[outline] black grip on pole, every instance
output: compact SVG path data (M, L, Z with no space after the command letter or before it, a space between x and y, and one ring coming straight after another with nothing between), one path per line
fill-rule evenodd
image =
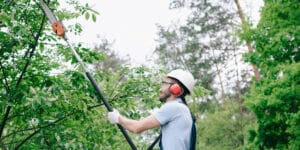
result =
M108 111L112 112L113 111L112 107L111 107L106 99L101 92L97 84L96 83L96 82L89 72L86 72L86 75L92 84L98 95L101 99Z
M100 90L94 79L89 72L86 72L86 75L92 84L96 91L98 95L101 99L108 111L112 112L113 110L111 106L110 106L108 102L103 95ZM117 124L119 129L120 129L123 134L125 137L130 146L131 146L132 150L137 150L136 146L134 144L124 128L121 125Z

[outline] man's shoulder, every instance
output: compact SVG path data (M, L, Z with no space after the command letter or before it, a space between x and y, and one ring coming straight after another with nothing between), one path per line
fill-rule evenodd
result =
M181 109L188 109L186 105L182 103L180 103L176 101L170 101L172 102L168 102L161 106L161 109L164 109L162 110L166 109L170 111L177 111Z

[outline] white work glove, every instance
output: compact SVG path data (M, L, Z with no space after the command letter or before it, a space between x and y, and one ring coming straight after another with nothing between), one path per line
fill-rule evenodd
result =
M119 110L113 109L113 111L108 113L108 118L111 123L115 124L119 123L119 119L120 113L117 111Z

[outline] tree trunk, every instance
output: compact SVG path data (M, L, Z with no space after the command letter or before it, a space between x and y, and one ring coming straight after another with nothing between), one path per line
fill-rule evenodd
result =
M243 12L239 2L239 0L234 0L235 4L236 4L238 13L241 20L242 26L246 25L246 20L245 20ZM256 65L255 64L251 64L253 69L256 80L259 81L261 78L260 74ZM253 52L253 49L249 40L246 40L246 44L248 49L248 52L251 53Z
M244 117L243 113L244 115L243 108L243 99L241 97L241 89L239 77L239 68L236 56L236 51L234 48L234 57L236 69L236 78L237 76L236 85L236 97L237 101L239 104L240 122L241 121L240 125L240 129L243 133L244 127ZM245 139L243 134L240 140L242 141L243 147L245 143Z
M223 83L223 81L221 77L221 72L217 62L214 61L217 71L216 69L217 73L217 75L220 83L221 93L221 97L223 101L225 101L225 97L226 99L225 94ZM213 57L216 58L215 55L214 50L212 50L213 52Z

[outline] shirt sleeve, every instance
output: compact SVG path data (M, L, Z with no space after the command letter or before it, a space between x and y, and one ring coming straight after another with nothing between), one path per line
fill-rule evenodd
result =
M163 105L156 113L154 113L155 118L159 121L161 125L167 124L169 122L174 119L176 113L175 112L177 111L173 111L176 109L173 107L172 108L172 104L167 104Z

